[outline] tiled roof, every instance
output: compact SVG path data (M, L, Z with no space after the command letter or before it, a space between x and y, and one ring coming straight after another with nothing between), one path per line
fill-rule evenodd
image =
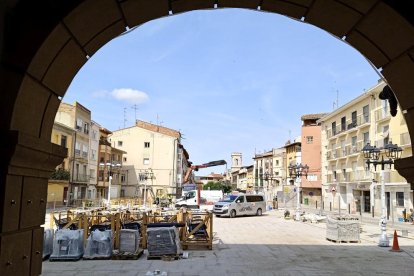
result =
M304 120L317 120L328 114L329 113L317 113L315 114L306 114L301 116L301 120L303 121Z

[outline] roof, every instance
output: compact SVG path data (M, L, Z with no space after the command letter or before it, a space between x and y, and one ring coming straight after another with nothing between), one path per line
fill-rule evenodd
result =
M170 136L177 138L179 138L181 137L181 133L179 131L169 128L164 127L159 125L154 124L139 120L136 121L136 126L150 131L156 132Z
M314 114L306 114L301 116L301 119L302 121L307 120L317 120L325 116L330 113L316 113Z

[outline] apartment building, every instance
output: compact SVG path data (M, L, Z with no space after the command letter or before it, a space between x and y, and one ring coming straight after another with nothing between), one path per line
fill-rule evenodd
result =
M97 193L99 199L108 199L108 191L110 194L109 200L125 196L125 190L129 189L127 178L127 169L123 165L123 156L127 153L111 145L107 137L113 133L106 128L100 127L99 132L99 147L98 156L99 162L98 167L98 174Z
M125 196L135 196L138 194L142 197L146 194L160 197L170 195L175 195L180 192L183 175L189 165L188 162L188 155L181 144L181 132L158 125L138 120L134 126L114 131L108 137L109 143L126 152L123 158L123 166L127 172L126 178L128 179L129 187L125 189Z
M379 215L381 211L380 194L380 167L376 171L371 167L368 171L362 151L363 147L368 143L379 148L390 142L397 144L403 148L402 157L411 156L411 143L406 124L400 108L396 117L391 117L387 101L380 100L378 96L385 86L385 82L380 82L358 97L317 121L321 124L322 132L322 190L325 208L342 209L348 210L352 213L365 212L372 212ZM412 192L409 185L404 178L393 168L385 170L385 187L388 216L399 217L404 208L412 208Z
M253 165L249 165L251 166L243 166L237 170L232 171L231 176L232 174L232 189L250 193L254 192L253 191Z
M76 101L73 105L66 103L61 103L55 118L55 122L59 123L74 129L73 136L73 143L74 145L72 149L68 154L70 163L70 177L69 186L70 200L69 204L77 203L86 198L88 188L93 191L95 184L90 182L89 151L89 135L91 123L91 111Z
M321 204L321 168L322 164L321 157L321 125L317 121L328 113L321 113L319 114L309 114L301 116L302 123L301 134L302 136L301 153L302 164L309 166L309 171L307 177L301 177L301 191L304 205L316 205L316 201Z
M253 157L254 163L254 184L253 188L256 193L264 193L267 201L271 201L281 192L283 188L283 184L286 178L286 171L285 167L286 157L286 152L285 148L275 148L261 154L257 154Z
M51 177L48 182L48 190L47 201L49 207L57 207L66 205L67 200L70 177L71 163L69 155L63 161L56 169L54 173L52 173ZM54 122L51 137L51 142L62 146L67 148L68 155L73 152L73 139L75 130L72 128L58 122Z

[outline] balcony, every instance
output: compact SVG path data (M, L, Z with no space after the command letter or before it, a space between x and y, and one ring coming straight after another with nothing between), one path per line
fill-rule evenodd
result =
M340 124L336 126L336 129L327 129L327 137L328 139L332 139L341 136L341 134L345 134L353 132L366 125L369 125L370 121L370 119L368 115L361 114L363 115L360 115L355 118L353 118L346 120L345 124Z
M378 123L379 122L391 119L391 116L389 111L390 110L381 108L375 111L375 119Z
M87 174L77 174L72 176L72 182L87 183L89 182L90 178L91 177Z

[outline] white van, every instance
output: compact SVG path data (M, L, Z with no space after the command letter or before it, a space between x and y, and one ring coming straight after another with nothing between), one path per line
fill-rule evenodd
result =
M240 194L236 195L230 195L221 200L214 205L213 209L213 213L217 216L227 216L232 218L237 216L250 215L256 215L261 216L266 210L266 205L265 200L263 195L251 195Z

